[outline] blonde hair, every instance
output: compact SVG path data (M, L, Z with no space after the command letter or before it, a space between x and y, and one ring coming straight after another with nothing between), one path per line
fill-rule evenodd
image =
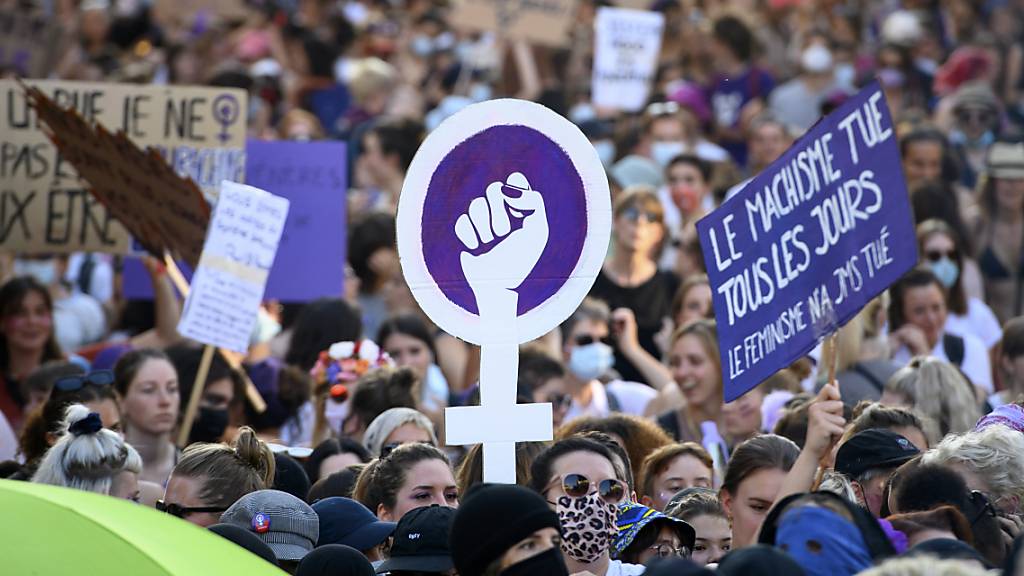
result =
M909 364L895 373L886 384L885 391L902 395L910 400L916 412L925 417L922 423L930 444L934 444L950 433L962 433L972 429L974 425L981 416L972 387L957 368L946 362L933 357L914 357Z
M354 65L351 79L349 80L348 87L351 94L356 103L362 105L379 93L391 91L398 81L398 75L396 69L390 64L378 58L368 57L357 61Z
M137 451L125 442L119 434L104 428L93 431L74 431L75 425L92 416L98 420L99 416L81 404L72 404L66 410L66 416L62 424L63 435L45 455L31 482L70 488L109 495L115 477L123 472L140 473L142 469L142 461Z
M386 440L395 430L406 424L413 424L429 434L431 444L436 446L438 443L433 424L426 416L414 409L403 407L397 407L386 410L374 419L367 428L364 434L364 445L373 457L379 457Z
M878 566L859 573L859 576L984 576L989 573L980 566L974 566L962 560L940 560L931 556L918 556L916 557L900 557L889 560Z
M829 492L833 493L854 504L858 504L859 502L851 482L849 478L845 475L828 469L824 474L821 482L819 486L819 491Z
M1024 485L1021 481L1024 476L1024 435L1004 426L991 426L982 430L959 435L948 436L932 450L926 453L922 459L922 464L938 464L957 463L961 464L984 480L989 486L993 500L1016 497L1018 504L1024 503Z
M199 497L210 506L221 506L227 508L240 498L249 493L269 488L274 484L275 460L271 449L257 437L253 429L246 426L241 428L233 446L222 443L196 443L186 448L172 472L172 476L180 476L197 479L201 482Z

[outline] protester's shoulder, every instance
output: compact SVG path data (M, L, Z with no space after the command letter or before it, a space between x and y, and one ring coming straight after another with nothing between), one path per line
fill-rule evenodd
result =
M650 386L641 383L621 380L614 380L606 384L606 389L611 393L619 397L631 397L650 400L657 396L658 392Z
M607 576L631 576L643 574L645 570L645 567L641 565L627 564L618 560L614 560L609 563L609 567L606 573Z

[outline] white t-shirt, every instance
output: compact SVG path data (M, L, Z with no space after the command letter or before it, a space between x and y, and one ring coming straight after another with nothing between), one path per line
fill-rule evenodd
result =
M969 298L967 305L967 313L963 315L957 315L951 312L948 314L945 326L945 331L962 337L968 334L975 336L989 349L999 342L1002 331L997 318L988 306L978 298Z
M991 374L991 367L987 348L976 336L969 335L961 335L964 341L964 359L959 369L970 379L973 384L991 393L994 389ZM893 361L900 365L906 365L913 358L906 346L902 346L893 357ZM941 336L935 347L929 355L948 362L948 358L944 350Z
M614 395L619 404L619 410L623 413L642 416L649 402L657 395L657 391L643 384L623 381L614 381L603 386L599 380L594 380L589 384L592 394L591 402L586 406L582 406L574 399L564 418L565 422L584 416L597 417L606 417L612 412L608 397L609 392Z
M54 302L54 318L55 336L58 343L64 352L71 353L85 345L98 341L106 331L106 317L103 309L99 302L91 296L77 292Z
M645 567L641 565L625 564L618 560L612 560L606 573L606 576L634 576L643 574L645 571Z

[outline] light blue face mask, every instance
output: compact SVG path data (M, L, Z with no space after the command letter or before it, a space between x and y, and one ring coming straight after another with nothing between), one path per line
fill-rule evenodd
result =
M955 284L959 276L960 271L957 263L947 257L943 256L941 259L929 263L929 267L946 289L951 289Z
M571 353L568 368L578 379L585 381L591 381L601 376L610 370L614 363L614 353L612 347L600 342L575 347Z
M602 163L606 167L610 167L614 162L616 151L616 147L614 142L610 140L601 140L592 143Z

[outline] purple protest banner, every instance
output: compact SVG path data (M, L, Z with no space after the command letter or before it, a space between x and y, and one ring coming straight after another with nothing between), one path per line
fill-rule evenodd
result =
M725 401L732 401L813 349L822 337L834 331L917 263L916 236L894 126L879 84L874 82L814 126L783 155L714 212L696 224L713 291L713 303L717 321Z
M346 145L342 142L298 142L249 140L246 145L246 183L285 198L290 201L290 209L275 261L269 277L264 298L286 302L306 302L317 298L343 295L346 254ZM130 259L125 262L124 281L125 296L129 298L152 298L152 288L148 275L137 260ZM189 278L190 271L183 270Z

